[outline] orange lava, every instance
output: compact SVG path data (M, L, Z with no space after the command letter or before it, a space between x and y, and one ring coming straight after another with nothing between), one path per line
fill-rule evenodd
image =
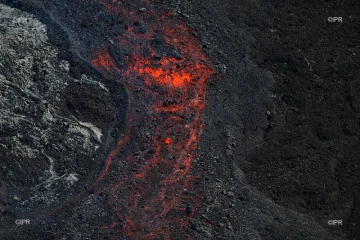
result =
M134 66L134 70L135 70L140 74L146 74L152 76L149 78L147 78L146 84L150 85L153 84L164 85L168 85L176 87L183 87L187 83L191 82L191 75L183 70L177 69L172 69L173 65L176 61L173 57L169 59L163 59L156 64L156 66L151 67L152 62L148 60L143 62L139 61L137 66Z
M108 52L104 52L106 53L99 53L97 54L97 58L92 60L91 63L96 67L100 67L104 68L108 71L111 71L112 69L116 69L116 64L112 57L110 56Z
M166 138L164 141L164 143L168 145L172 143L172 139L170 138Z
M189 239L187 232L190 218L194 215L202 200L197 194L198 190L194 183L196 177L191 175L191 167L203 127L202 118L206 94L206 83L212 74L209 61L202 51L198 42L187 27L169 14L159 15L158 11L153 10L151 4L145 1L147 12L140 14L119 1L92 0L103 5L109 14L117 15L129 26L134 22L143 23L149 20L148 29L143 32L136 31L136 27L130 27L120 36L111 38L114 45L120 49L125 49L129 54L123 58L125 68L120 68L107 48L95 52L91 63L105 76L123 81L130 95L131 105L128 129L126 135L121 137L115 149L109 155L104 172L98 178L97 182L109 176L114 180L104 189L108 194L107 207L122 224L109 225L109 228L115 228L128 239ZM169 53L162 54L150 44L155 40L159 41ZM176 52L175 56L171 55L171 50ZM103 230L108 229L102 225Z

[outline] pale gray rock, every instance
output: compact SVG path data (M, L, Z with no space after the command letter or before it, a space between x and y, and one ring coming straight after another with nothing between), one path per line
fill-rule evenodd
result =
M86 170L78 172L81 167L77 163L79 157L88 157L88 161L92 161L91 155L99 148L99 144L103 141L103 131L93 123L79 120L69 111L63 111L64 97L69 88L78 85L97 89L99 95L108 93L108 89L104 85L88 76L83 75L81 79L74 79L69 74L69 63L58 58L58 50L48 42L46 26L29 14L0 4L0 144L0 179L7 183L9 190L7 198L12 200L16 199L25 205L34 201L40 204L50 205L58 200L58 195L81 179Z

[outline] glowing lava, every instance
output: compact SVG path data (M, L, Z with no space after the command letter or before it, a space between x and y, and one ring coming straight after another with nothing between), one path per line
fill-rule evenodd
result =
M208 60L188 28L169 15L160 16L149 3L145 3L147 11L141 13L128 7L119 1L109 1L95 0L104 6L110 14L119 16L127 25L120 36L114 37L106 48L95 53L92 64L107 77L123 81L127 88L131 99L131 112L127 134L119 142L108 158L105 170L99 177L97 182L107 177L114 179L111 186L106 186L108 208L120 222L110 224L109 228L116 229L130 239L186 239L189 220L193 215L201 202L201 198L195 194L197 190L190 170L203 127L201 119L205 103L206 82L212 73ZM139 31L139 26L144 29Z

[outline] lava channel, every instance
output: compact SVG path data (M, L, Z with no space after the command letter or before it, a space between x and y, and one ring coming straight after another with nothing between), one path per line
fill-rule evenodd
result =
M91 63L106 77L122 81L128 90L131 101L131 107L127 135L120 139L116 147L109 155L104 172L99 177L97 182L106 182L102 189L107 195L107 207L116 217L117 221L100 229L114 229L129 239L190 239L188 232L189 220L196 212L202 200L190 170L203 128L202 118L206 94L206 83L212 74L210 63L191 31L171 14L160 14L154 10L149 2L142 2L147 11L139 11L119 1L111 1L93 0L103 5L108 13L118 16L123 22L121 36L113 37L104 48L94 52L94 57Z

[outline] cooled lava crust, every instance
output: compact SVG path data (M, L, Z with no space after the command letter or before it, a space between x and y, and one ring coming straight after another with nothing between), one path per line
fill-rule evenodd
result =
M28 40L29 45L42 41L45 33L49 42L32 54L38 58L29 73L34 72L35 89L46 93L33 95L24 87L9 80L19 80L16 67L27 61L18 57L31 52L31 47L0 53L8 59L0 68L0 90L6 89L6 111L2 110L0 121L7 117L10 123L0 125L0 147L2 172L0 186L0 239L193 239L197 240L214 239L288 239L327 240L356 239L357 220L343 226L323 226L331 218L347 216L358 220L357 193L350 188L356 180L356 151L351 151L351 162L343 156L346 168L329 171L320 166L330 164L334 170L336 161L324 161L324 153L319 146L327 147L326 142L339 143L326 130L315 128L302 132L306 140L299 140L299 125L314 126L313 110L323 115L322 106L313 101L311 107L300 99L318 95L323 85L330 85L331 92L340 91L325 67L320 74L314 62L326 61L321 48L324 39L331 36L341 42L346 37L338 37L339 29L356 34L357 24L327 25L325 11L319 15L318 9L333 9L331 0L312 4L256 0L165 0L157 1L135 0L0 0L17 12L8 18L0 15L0 20L12 26L0 25L0 37L6 36L9 47L22 40L6 31L11 27L32 34L39 29L42 37ZM351 200L340 204L329 204L311 196L320 196L314 189L324 188L332 198L337 199L332 187L320 183L327 180L317 173L330 175L343 172L348 185L339 185ZM350 78L344 82L345 95L341 94L335 99L347 100L355 111L358 105L356 91L358 84ZM350 151L358 142L354 124L349 122L344 132L352 144L340 151ZM318 149L310 168L306 157L300 159L298 152L307 152L308 145ZM47 135L49 142L32 142L38 136L33 130L38 128ZM358 55L354 40L348 39L353 63ZM38 151L40 157L24 158L30 147ZM30 219L31 225L15 225L16 219ZM333 101L326 105L329 118L333 115ZM292 184L294 172L305 183ZM320 36L315 52L312 47L314 36ZM351 112L339 105L342 117ZM19 102L33 104L10 109ZM307 172L316 178L304 178L301 172ZM318 99L326 99L328 88L323 88L324 95ZM33 31L28 26L33 23L40 28ZM321 75L331 78L327 81L318 81ZM344 67L351 60L341 57ZM321 141L312 143L314 133ZM309 25L305 29L297 28L305 22ZM348 72L355 79L352 64ZM320 117L317 124L326 122L325 117ZM16 121L26 123L17 129ZM327 205L326 209L318 211L320 205ZM354 178L346 177L350 171ZM305 10L298 11L301 4Z

